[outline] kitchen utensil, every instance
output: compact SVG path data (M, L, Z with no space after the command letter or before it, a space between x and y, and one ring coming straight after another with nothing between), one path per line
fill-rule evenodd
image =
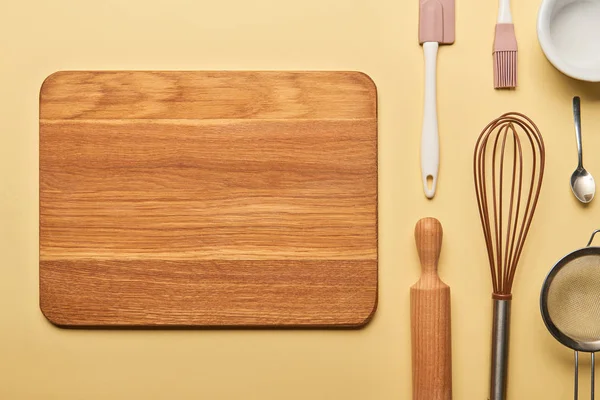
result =
M435 195L439 166L439 142L437 112L436 85L436 73L437 55L439 44L452 44L455 40L455 0L420 0L419 23L419 41L423 46L425 66L425 88L423 121L421 143L421 170L424 192L427 198L431 198Z
M499 0L499 6L497 22L495 29L494 46L493 57L494 55L494 85L496 89L507 88L515 88L517 85L517 52L518 48L510 6L510 0Z
M368 322L377 303L377 122L376 87L365 74L353 72L236 72L62 72L49 76L41 89L40 113L40 305L47 318L60 326L193 326L358 327Z
M539 9L537 27L538 39L542 49L550 63L560 71L570 77L581 80L595 82L600 82L600 23L600 0L543 0Z
M578 352L591 352L591 399L594 399L595 364L594 353L600 350L600 304L599 300L600 286L600 247L590 247L594 237L600 230L596 230L592 234L590 239L585 248L578 249L566 255L556 263L547 276L543 284L540 297L540 307L543 320L547 328L554 338L562 344L575 351L575 366L574 399L578 399Z
M593 176L583 167L582 154L582 145L581 122L580 101L580 97L573 97L573 109L575 125L577 147L578 153L578 165L576 169L573 173L570 181L572 190L577 199L583 203L587 203L591 202L595 194L595 182Z
M451 323L450 288L438 276L437 271L443 233L441 223L436 218L425 218L418 221L415 230L416 245L421 263L422 273L418 282L412 286L410 291L413 381L413 400L448 400L452 398L451 337Z
M487 250L493 289L492 295L494 307L492 337L492 359L490 400L501 400L506 398L506 386L510 324L511 292L516 270L538 201L544 172L545 158L544 142L540 132L531 119L519 113L506 113L488 124L481 133L476 143L473 162L475 191Z

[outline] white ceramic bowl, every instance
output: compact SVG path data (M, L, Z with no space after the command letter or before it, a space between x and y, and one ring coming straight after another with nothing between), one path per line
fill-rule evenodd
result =
M585 81L600 82L600 0L543 0L538 16L538 38L543 51L548 59L558 70L571 77Z

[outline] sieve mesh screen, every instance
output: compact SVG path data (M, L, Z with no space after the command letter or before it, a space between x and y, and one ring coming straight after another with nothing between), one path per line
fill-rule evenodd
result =
M600 255L584 255L569 262L561 268L554 278L548 289L547 305L549 317L557 328L564 334L572 339L582 342L591 342L600 340Z

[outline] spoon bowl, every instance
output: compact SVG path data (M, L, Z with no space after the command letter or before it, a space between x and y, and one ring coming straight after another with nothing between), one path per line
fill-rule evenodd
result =
M580 202L584 203L588 203L592 201L594 197L595 193L595 182L593 176L583 168L574 171L571 177L571 186L573 193Z

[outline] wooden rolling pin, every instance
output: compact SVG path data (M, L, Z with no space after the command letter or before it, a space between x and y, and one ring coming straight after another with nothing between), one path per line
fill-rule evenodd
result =
M419 220L415 228L415 237L422 270L421 277L411 288L411 325L412 347L413 400L450 400L452 396L451 339L450 288L439 277L437 271L443 233L441 223L436 218L426 218Z

